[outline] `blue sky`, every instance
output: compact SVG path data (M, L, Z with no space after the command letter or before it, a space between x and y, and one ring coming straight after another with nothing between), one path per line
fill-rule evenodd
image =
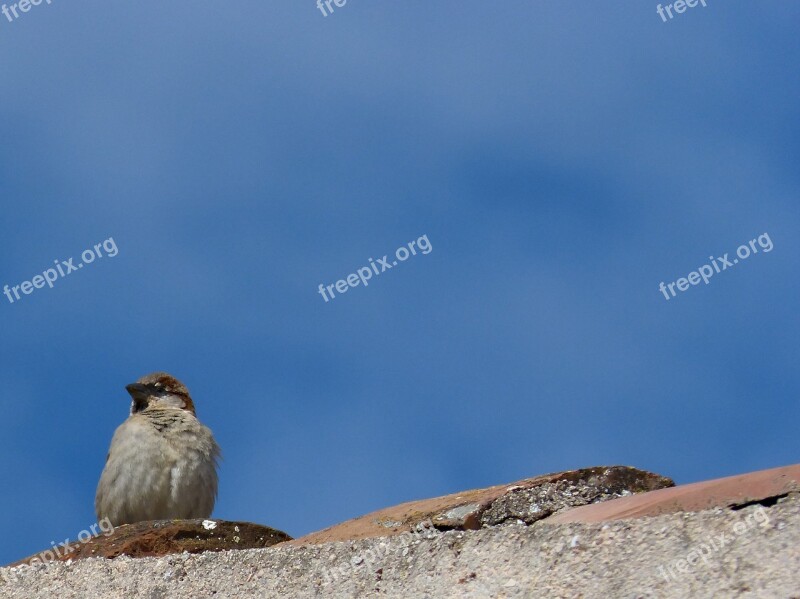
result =
M0 564L9 562L76 535L94 523L93 497L112 434L130 409L125 385L153 370L169 370L190 388L201 420L213 429L224 452L216 517L268 524L297 536L389 505L566 469L613 464L630 464L689 482L797 462L800 208L799 4L711 0L664 23L650 2L375 2L352 0L325 18L311 1L214 3L118 3L52 0L10 22L0 15L0 200L0 285L17 285L111 237L119 250L12 303L0 294L0 471L5 534L0 540ZM326 303L317 291L424 234L433 248ZM667 301L658 289L766 232L774 245Z

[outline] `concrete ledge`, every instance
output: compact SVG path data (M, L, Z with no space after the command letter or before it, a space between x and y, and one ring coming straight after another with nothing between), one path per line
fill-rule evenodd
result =
M770 507L752 505L739 510L719 509L599 523L507 525L477 530L440 532L432 528L397 536L301 546L277 545L272 548L147 558L87 559L74 562L0 569L0 596L10 599L69 597L87 599L142 597L150 599L214 597L235 599L286 597L395 597L399 598L448 597L681 598L800 598L800 500L794 492Z

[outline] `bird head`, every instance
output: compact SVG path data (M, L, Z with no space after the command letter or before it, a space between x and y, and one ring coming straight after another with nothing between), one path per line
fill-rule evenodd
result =
M180 409L195 413L194 405L187 388L177 379L165 372L156 372L142 377L135 383L127 385L126 389L132 398L131 415L149 408Z

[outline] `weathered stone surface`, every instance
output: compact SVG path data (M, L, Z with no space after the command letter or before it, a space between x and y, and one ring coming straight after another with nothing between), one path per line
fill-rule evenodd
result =
M652 491L656 489L669 487L674 484L672 480L631 468L622 467L594 468L563 473L555 480L529 486L512 487L504 494L491 503L481 514L480 521L482 527L494 526L506 523L523 523L528 525L557 513L576 507Z
M171 520L142 522L117 527L108 533L93 537L85 542L74 542L54 556L52 551L31 556L12 565L27 564L32 560L45 561L65 561L92 557L115 558L122 555L133 557L155 557L182 552L195 553L236 549L265 548L292 539L289 535L275 529L247 522L232 522L221 520Z
M510 521L530 523L564 509L667 487L674 485L671 479L626 466L590 468L545 475L512 483L435 498L410 502L375 512L291 541L295 545L396 535L414 530L424 523L430 523L439 530L473 530Z
M658 490L650 493L618 499L601 504L587 505L552 516L548 521L554 523L579 522L595 522L689 511L697 511L719 507L733 507L756 503L769 503L790 493L800 492L800 465L789 466Z
M755 505L737 511L724 509L601 523L551 525L546 519L531 526L500 526L476 530L441 532L429 529L423 534L299 546L282 543L271 548L138 559L123 557L113 560L93 559L0 570L0 597L7 599L120 599L135 596L150 599L194 599L207 596L221 599L326 598L380 597L390 599L471 598L626 599L797 599L800 595L800 500L791 496L766 509ZM713 539L718 544L701 560L690 557ZM737 533L736 529L746 522L758 522ZM767 518L755 519L761 509Z

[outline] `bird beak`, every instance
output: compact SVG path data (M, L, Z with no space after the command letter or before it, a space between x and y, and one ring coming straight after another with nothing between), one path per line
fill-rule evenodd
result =
M135 402L146 402L147 399L151 394L148 388L144 385L137 383L126 385L126 389Z

